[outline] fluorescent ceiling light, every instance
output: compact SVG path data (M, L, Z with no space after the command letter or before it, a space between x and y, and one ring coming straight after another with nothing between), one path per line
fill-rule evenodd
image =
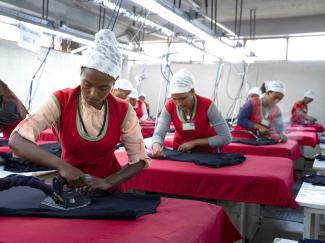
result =
M163 6L159 3L153 0L131 0L134 2L154 13L158 14L161 17L170 22L171 22L186 31L192 34L205 41L210 48L205 49L212 54L222 58L226 61L233 62L233 61L238 62L245 60L245 55L239 51L222 43L218 40L209 34L199 28L192 23L186 20L180 16Z
M54 30L41 26L20 21L7 17L0 15L0 37L4 39L19 42L19 23L22 23L29 28L43 34L47 35L53 35L61 37L65 39L69 39L73 41L87 46L92 45L93 41L62 32ZM151 61L155 63L161 62L161 58L151 56L144 53L136 52L131 50L130 46L124 45L119 42L119 49L122 54L130 56L131 59L138 59L142 61ZM75 49L74 52L83 51ZM81 47L84 51L87 47ZM50 38L44 38L49 41L50 41ZM47 45L41 45L44 46L49 46Z
M175 36L175 33L167 28L166 28L151 21L145 18L140 16L141 15L136 15L127 11L127 10L123 8L119 8L119 15L124 16L132 20L146 25L156 30L158 30L162 33L170 37L173 36ZM95 2L94 3L102 5L108 8L109 9L113 10L116 8L116 4L111 2L107 0L92 0Z

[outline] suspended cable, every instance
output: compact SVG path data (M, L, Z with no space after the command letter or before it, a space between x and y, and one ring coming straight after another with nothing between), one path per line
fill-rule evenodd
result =
M98 30L102 29L101 28L101 24L102 14L102 6L99 6L99 17Z
M240 0L240 11L239 18L238 31L237 35L238 39L238 41L241 33L242 18L243 3L243 0Z
M216 34L217 30L217 8L218 0L215 0L215 4L214 8L215 6L214 19L214 31Z
M113 25L111 29L113 31L117 20L118 18L121 7L123 0L121 0L119 4L117 12Z
M235 10L235 15L234 28L234 32L236 36L237 34L237 19L238 5L238 0L236 0L235 3L236 3Z

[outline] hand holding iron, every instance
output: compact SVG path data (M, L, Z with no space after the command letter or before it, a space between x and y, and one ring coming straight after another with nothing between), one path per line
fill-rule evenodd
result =
M86 185L84 179L84 173L75 167L67 163L63 163L58 167L58 171L63 178L67 180L69 186L72 187L82 187Z
M87 181L88 187L88 191L97 190L101 190L106 191L113 187L113 185L106 179L104 179L96 177L92 177L90 181L88 183Z

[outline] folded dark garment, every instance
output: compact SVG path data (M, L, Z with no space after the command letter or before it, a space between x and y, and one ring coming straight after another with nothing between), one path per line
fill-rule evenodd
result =
M42 191L23 186L24 187L15 187L5 191L0 191L0 216L15 216L38 217L61 218L101 219L135 219L146 214L155 213L161 199L155 195L139 195L131 193L111 192L113 193L101 193L98 195L91 196L92 203L86 207L69 210L50 209L41 207L39 202L43 201L46 196Z
M0 139L0 146L8 146L8 144L9 140L5 139Z
M325 155L319 154L315 157L315 158L321 161L325 161Z
M247 139L245 139L233 138L231 142L244 144L257 146L268 145L273 145L278 143L278 141L272 138L259 138L255 140Z
M200 153L186 152L182 152L166 149L164 149L165 155L167 156L163 159L169 160L187 162L194 162L195 164L205 166L217 168L220 167L240 164L246 159L244 155L239 154L227 153Z
M0 191L8 190L9 189L13 187L23 186L27 186L33 188L38 189L42 191L47 195L51 195L54 192L51 186L46 184L42 181L36 177L31 176L27 176L21 175L14 174L1 178L0 179Z
M298 243L325 243L325 241L319 240L304 239L303 240L299 240Z
M303 182L310 183L314 185L323 186L325 186L325 176L317 175L307 175L302 178L302 180Z
M28 172L41 171L52 170L53 168L37 165L30 161L19 158L13 157L11 152L2 155L3 159L5 160L4 165L4 170L13 172L17 173ZM43 144L39 146L41 147L47 151L59 157L61 156L61 147L59 143L50 143L46 144Z

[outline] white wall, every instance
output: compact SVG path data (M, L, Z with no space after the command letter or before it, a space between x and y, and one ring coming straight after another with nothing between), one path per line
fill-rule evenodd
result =
M39 54L19 47L17 43L0 39L0 79L7 83L24 104L27 105L27 97L29 90L30 82L34 74L41 63L48 49L42 49ZM77 86L80 82L80 65L82 56L78 55L74 55L53 50L51 50L48 56L44 70L39 78L39 74L34 80L34 88L39 83L38 87L32 100L31 108L34 109L51 94L55 91L64 88ZM124 65L123 72L126 76L128 72L128 66Z
M310 114L318 118L325 125L325 62L269 62L267 63L254 63L249 66L247 78L251 87L261 85L264 80L282 80L286 85L287 93L285 97L279 104L284 116L285 120L289 120L290 116L290 110L294 102L302 98L304 92L308 89L313 89L316 94L316 98L314 102L309 105L310 110ZM239 64L235 65L225 64L223 73L219 87L218 93L219 95L217 105L225 117L233 101L231 98L235 97L237 91L241 82L241 76L243 72L243 65ZM217 70L217 64L213 65L187 64L172 64L171 68L174 73L181 68L187 68L192 72L196 79L196 90L198 94L211 98L213 91L213 86ZM159 65L152 65L146 67L147 78L144 82L142 91L147 93L148 99L154 109L157 105L159 86L162 79ZM142 65L132 65L133 73L136 75L141 72ZM241 105L244 101L242 99Z
M38 54L22 48L18 47L15 42L0 40L0 79L9 85L9 86L21 100L25 105L29 89L30 82L46 53L47 49L42 49L40 53ZM38 75L33 82L36 87L39 79L39 85L31 104L32 109L36 107L54 91L60 89L68 87L74 87L79 84L80 64L80 56L67 54L51 50L48 57L43 73L40 79Z
M284 116L288 119L290 110L293 103L297 100L301 98L304 91L311 88L316 91L316 99L310 106L310 114L318 118L325 125L325 62L269 62L250 64L248 71L248 80L251 86L260 85L263 81L268 80L276 79L284 81L287 87L287 94L282 102L279 104L283 112ZM18 47L16 43L3 40L0 40L0 79L7 83L22 101L25 103L31 79L39 65L45 54L46 50L42 50L40 54L36 54L27 50ZM32 108L36 107L49 95L56 90L68 87L73 87L79 84L80 64L81 56L67 54L51 50L43 74L40 80L38 89L32 103ZM134 77L141 74L144 69L147 78L143 81L141 91L147 93L147 100L150 101L152 113L155 113L158 101L160 86L162 79L160 71L160 65L148 65L129 63L124 63L124 65L121 77L128 78L135 84ZM243 65L235 65L225 64L219 88L217 104L225 117L233 101L230 97L235 97L236 93L241 82L241 75L243 72ZM197 93L210 98L212 97L214 82L217 70L217 64L210 65L192 64L172 64L171 68L174 73L181 68L187 68L192 72L196 79L196 87ZM163 83L163 91L166 84L165 80ZM38 77L35 81L37 84Z

